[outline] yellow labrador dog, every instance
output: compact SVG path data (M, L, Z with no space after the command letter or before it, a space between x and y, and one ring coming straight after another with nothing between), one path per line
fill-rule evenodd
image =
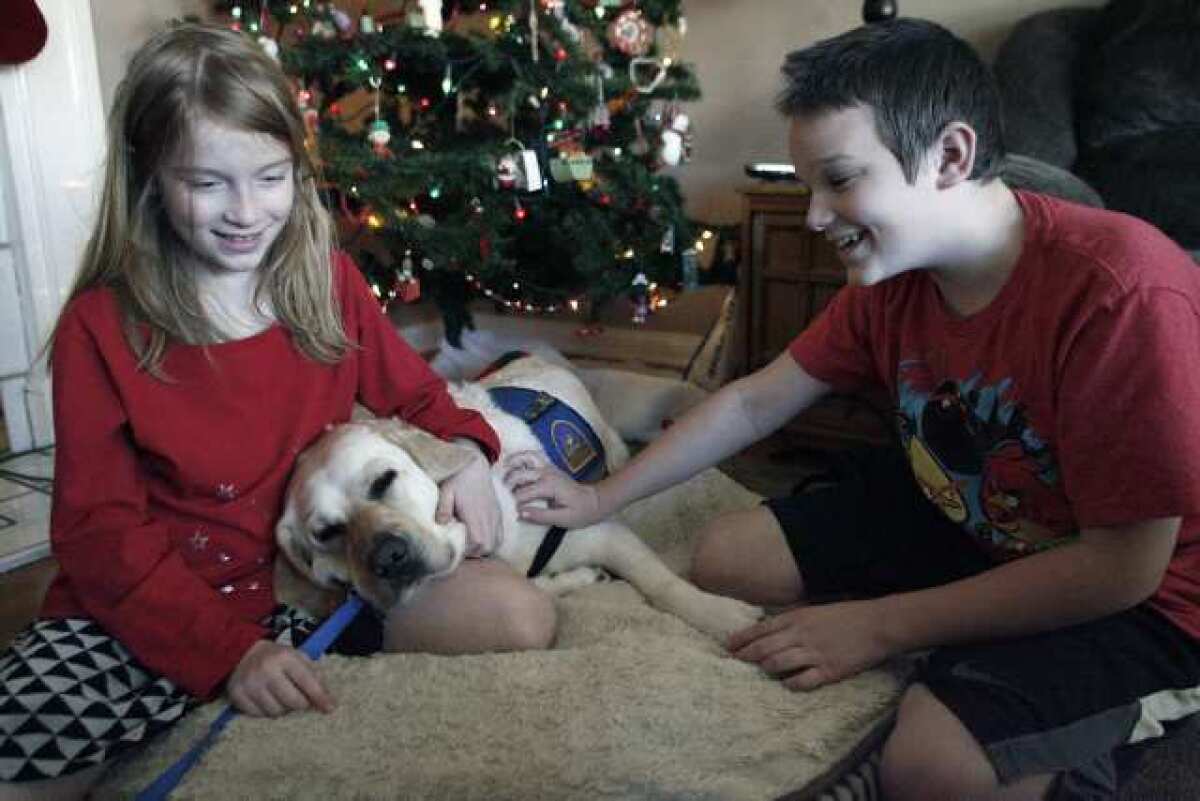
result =
M317 585L330 590L352 586L373 607L383 612L412 598L423 585L451 573L462 562L467 544L465 525L455 521L443 526L434 521L440 482L463 466L469 452L395 419L346 423L332 428L299 457L275 534L291 565ZM556 595L602 579L606 570L627 580L655 606L720 639L758 620L762 610L736 600L703 592L670 571L647 545L622 523L610 520L566 533L534 581L546 591ZM629 456L617 432L603 419L584 386L571 371L533 356L518 359L478 382L451 384L451 394L461 407L478 410L497 432L503 454L543 447L526 420L502 410L488 390L497 386L533 390L563 401L588 423L600 442L609 471L618 468ZM503 468L498 461L490 474L501 508L503 535L496 556L526 574L535 560L544 561L547 527L519 520L513 495L503 484Z

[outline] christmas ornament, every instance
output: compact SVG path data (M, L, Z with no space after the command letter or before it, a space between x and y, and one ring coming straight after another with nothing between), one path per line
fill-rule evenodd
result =
M635 324L642 324L646 322L649 311L649 282L644 272L638 272L632 281L630 295L634 305L634 310L632 320Z
M674 226L668 226L664 233L663 237L660 244L660 252L667 254L673 253L675 249L675 230Z
M630 81L638 92L648 94L656 90L667 76L667 67L660 59L645 57L636 57L631 59L628 68Z
M375 119L368 127L367 139L371 144L375 155L381 158L387 157L391 155L391 151L387 146L390 141L391 137L390 127L386 121L381 119Z
M413 262L410 251L406 251L399 271L397 275L396 294L404 303L411 303L419 300L421 292L420 282L413 273Z
M682 48L682 43L684 36L684 24L682 19L681 24L677 26L666 24L658 26L655 35L656 51L660 58L674 60L679 58Z
M500 157L497 163L496 174L496 181L499 188L507 190L515 189L517 187L518 175L517 156L511 152Z
M423 19L423 26L430 36L437 36L443 30L442 5L442 0L419 0L420 11Z
M681 271L683 288L686 290L691 290L699 287L699 274L698 255L695 248L689 248L681 253Z
M258 36L257 42L267 55L277 62L279 62L279 46L275 39L269 36Z
M598 71L592 80L596 90L596 103L588 114L588 125L593 131L606 132L611 128L611 115L604 94L604 76Z
M307 131L310 136L315 136L318 130L319 122L319 112L311 106L312 96L312 92L307 89L302 89L297 92L297 104Z
M509 140L505 145L512 149L500 157L497 166L497 182L500 187L506 189L518 189L530 192L540 191L544 186L545 182L543 178L539 160L536 152L526 147L516 138Z
M686 114L676 111L671 116L670 122L660 135L661 143L659 154L660 160L667 166L676 166L690 156L690 119Z
M374 89L374 119L368 127L367 137L376 156L382 158L391 156L391 151L387 146L391 138L390 126L381 116L381 94L382 78L372 75L368 80L369 85Z
M550 161L550 172L555 181L562 183L573 181L586 182L592 179L594 167L593 160L590 156L582 152L573 152L568 154L564 154Z
M642 15L640 11L633 7L620 13L608 26L607 33L610 45L627 56L644 56L649 50L654 38L654 28Z

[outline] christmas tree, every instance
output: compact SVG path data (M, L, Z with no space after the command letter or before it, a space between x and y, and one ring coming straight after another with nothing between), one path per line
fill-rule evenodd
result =
M442 310L451 343L471 321L466 302L481 295L506 308L525 313L596 309L620 294L638 298L642 319L653 287L680 282L681 260L693 238L676 181L660 171L685 159L689 148L688 118L679 105L700 96L693 69L679 61L680 40L687 29L680 0L467 0L321 3L242 0L219 7L231 25L257 38L295 80L298 97L323 174L325 197L338 222L343 246L353 254L384 303L432 295Z

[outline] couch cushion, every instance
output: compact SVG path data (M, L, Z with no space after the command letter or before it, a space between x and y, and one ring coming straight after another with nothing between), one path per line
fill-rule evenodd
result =
M1069 170L1077 156L1073 94L1081 49L1090 27L1099 13L1094 9L1067 8L1036 13L1020 21L1000 47L993 66L1001 96L1004 117L1006 146L1010 152L1023 154Z
M1105 148L1119 141L1162 131L1200 127L1200 0L1115 0L1101 9L1082 68L1078 92L1077 115L1081 150Z

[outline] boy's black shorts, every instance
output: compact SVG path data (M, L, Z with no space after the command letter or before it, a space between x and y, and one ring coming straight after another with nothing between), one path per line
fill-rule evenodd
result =
M1133 750L1120 747L1158 737L1172 723L1200 709L1200 643L1145 605L1107 618L1056 631L987 643L939 648L923 660L914 679L926 685L960 719L985 750L1002 783L1035 774L1058 773L1054 799L1112 799L1117 786L1117 764ZM838 482L803 494L766 502L781 524L810 598L869 597L940 585L987 570L993 563L921 493L902 454L897 449L877 449L850 454Z

